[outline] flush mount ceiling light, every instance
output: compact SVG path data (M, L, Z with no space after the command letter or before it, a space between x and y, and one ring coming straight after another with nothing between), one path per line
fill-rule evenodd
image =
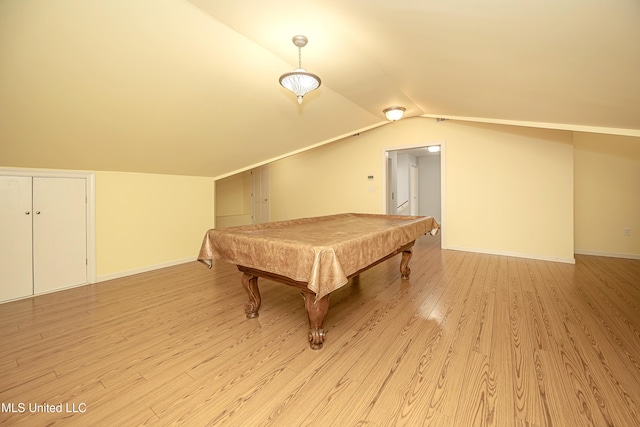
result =
M432 145L434 146L429 146L428 145L427 150L432 153L436 153L441 151L441 147L438 145Z
M388 120L392 121L396 121L402 118L406 109L402 107L393 106L393 107L386 108L383 112Z
M298 47L299 67L293 71L282 75L279 80L280 84L285 88L293 92L297 97L299 105L301 103L305 94L318 88L321 84L321 80L317 75L307 72L301 65L301 48L305 46L308 42L308 40L305 36L297 35L292 40L294 45Z

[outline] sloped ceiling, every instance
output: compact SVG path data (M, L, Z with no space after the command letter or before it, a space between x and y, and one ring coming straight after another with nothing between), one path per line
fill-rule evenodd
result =
M284 155L386 123L381 110L393 104L406 107L408 116L442 117L640 136L640 3L636 0L481 0L401 0L394 2L376 0L272 1L243 0L0 0L0 166L123 171L209 176L221 176ZM322 77L323 85L298 105L294 95L279 86L278 76L297 67L297 50L290 40L296 34L305 34L310 42L302 51L302 66Z

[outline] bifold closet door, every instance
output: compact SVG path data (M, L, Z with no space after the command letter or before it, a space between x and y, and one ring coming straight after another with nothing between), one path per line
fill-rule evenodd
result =
M0 176L0 301L8 300L27 296L33 294L32 259L32 177Z
M87 283L86 200L86 178L63 178L33 177L33 235L34 293L37 294Z

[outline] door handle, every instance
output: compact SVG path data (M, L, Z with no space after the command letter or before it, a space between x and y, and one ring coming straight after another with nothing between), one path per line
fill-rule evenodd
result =
M26 215L30 215L30 211L26 211L25 214Z

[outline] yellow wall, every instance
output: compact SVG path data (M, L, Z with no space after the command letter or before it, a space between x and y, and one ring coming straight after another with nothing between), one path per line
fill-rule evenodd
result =
M250 204L251 192L251 174L249 170L240 174L234 175L215 181L216 195L216 228L223 228L241 225L246 225L251 223L251 208Z
M580 253L640 258L640 138L596 134L576 133L574 137L575 151L575 205L576 209L575 222L575 250ZM624 236L624 228L631 228L631 236Z
M394 123L275 162L270 167L272 220L346 212L383 213L383 150L443 141L446 191L443 224L447 228L445 247L568 261L573 258L573 241L578 252L640 258L640 138L546 130L508 126L452 122L437 123L429 119L415 118ZM96 172L96 219L97 275L102 280L195 258L205 231L214 226L214 183L213 178L114 172ZM238 218L247 213L250 182L246 173L217 182L218 215ZM631 228L631 236L624 236L624 228Z
M187 260L195 260L205 232L213 227L214 197L214 183L212 178L115 172L96 172L96 244L98 281Z
M345 139L274 162L269 166L270 182L270 213L272 221L347 212L380 213L381 205L381 184L382 176L381 161L383 141L376 141L363 147L363 141L372 142L364 134ZM368 180L367 175L374 175L374 180ZM369 191L370 187L374 187L374 192Z
M573 146L570 132L517 127L476 124L459 124L447 139L446 147L447 169L446 181L447 241L449 246L467 249L563 261L572 261L574 257L573 244Z
M571 132L508 126L447 121L438 123L431 119L413 118L394 123L275 162L270 165L271 203L272 220L346 212L379 213L383 211L383 152L385 148L395 148L444 141L445 183L446 203L443 224L446 229L445 247L572 262L573 258L573 152Z

